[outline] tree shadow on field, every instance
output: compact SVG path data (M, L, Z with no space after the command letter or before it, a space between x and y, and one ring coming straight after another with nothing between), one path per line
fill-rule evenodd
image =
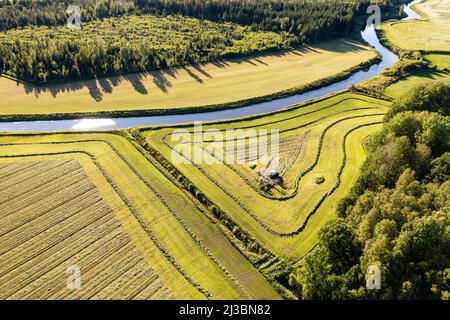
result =
M167 94L174 85L169 79L177 80L181 72L185 73L199 84L204 84L205 79L214 79L214 68L227 69L236 68L245 63L254 67L265 66L269 67L274 57L282 58L288 55L294 55L301 59L312 53L317 54L323 54L327 52L346 53L367 50L367 46L355 40L343 39L335 40L300 46L286 50L273 51L259 54L255 54L245 57L229 59L172 68L163 69L154 71L127 74L100 78L89 80L81 80L64 83L37 85L27 83L17 80L17 85L23 86L25 94L33 94L37 97L45 93L49 93L54 97L61 93L66 93L77 92L84 89L88 91L90 97L97 102L101 102L105 96L114 93L114 89L121 85L130 85L134 91L141 95L150 95L152 90L158 90L163 93Z
M204 69L205 64L195 64L191 66L204 76L210 79L212 79L213 78L211 74L210 74L205 70Z
M162 71L155 71L151 73L151 74L153 78L153 83L164 93L168 93L168 89L172 87L173 86L172 84L167 78Z
M100 78L99 77L98 82L103 92L107 94L111 94L113 91L113 85L109 78Z
M147 95L148 91L145 86L143 82L143 78L148 75L147 73L143 74L144 73L137 73L133 74L129 74L121 76L125 79L125 80L130 82L133 87L135 91L143 95Z
M202 78L194 73L190 68L191 67L183 67L183 70L187 72L187 74L197 82L201 84L204 82Z

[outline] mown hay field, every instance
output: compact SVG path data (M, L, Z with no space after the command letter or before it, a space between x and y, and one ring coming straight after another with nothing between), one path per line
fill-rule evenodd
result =
M376 52L363 44L351 40L339 39L291 51L284 51L253 56L249 58L226 60L219 63L211 63L175 69L168 69L147 73L134 74L44 86L35 86L16 82L0 76L0 115L8 115L74 113L141 110L174 109L222 104L273 94L286 90L303 86L322 79L341 73L376 57Z
M284 184L264 193L256 182L258 167L226 163L180 163L179 158L172 157L179 141L173 127L141 129L141 133L146 139L150 147L160 153L162 161L179 170L180 174L188 179L230 219L239 227L233 231L246 230L265 247L277 254L292 260L299 259L310 251L316 245L318 232L324 224L334 218L338 201L345 196L357 178L359 169L365 159L366 154L363 143L366 138L379 130L389 103L365 96L346 92L269 115L227 122L204 125L203 130L209 130L223 132L228 129L280 129L280 152L284 169L282 173ZM204 141L201 145L195 143L194 148L206 147L210 141ZM175 128L193 131L193 126L187 125ZM214 156L214 152L203 152L205 159ZM251 148L251 138L246 145ZM317 182L321 176L325 180Z
M262 299L275 299L280 297L268 282L205 215L200 206L179 189L127 139L120 133L42 134L0 135L0 298L5 299ZM67 268L75 264L81 268L81 290L69 290L66 286Z
M382 24L383 37L394 46L401 49L410 50L439 51L450 51L450 0L427 0L413 7L422 16L421 20L415 21L405 21L388 23Z

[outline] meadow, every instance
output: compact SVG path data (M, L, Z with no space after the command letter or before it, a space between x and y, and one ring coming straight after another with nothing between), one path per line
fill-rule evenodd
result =
M225 236L203 213L201 206L170 182L156 164L150 162L123 133L73 133L75 134L0 135L0 182L2 189L0 196L1 241L0 250L0 298L5 299L245 299L279 298L277 293L266 280ZM82 290L76 291L66 289L67 266L78 265L82 272Z
M227 224L238 228L233 228L235 233L244 231L256 238L263 247L291 261L296 261L313 249L317 241L318 230L335 216L337 202L347 193L357 177L356 173L365 159L364 140L379 129L389 103L365 96L344 92L333 96L290 108L270 115L204 125L203 130L250 129L279 129L281 134L281 157L285 159L283 174L284 185L265 191L257 186L257 170L254 166L222 163L210 164L172 163L172 151L177 140L172 141L173 127L141 129L139 134L147 140L147 149L156 154L160 162L178 179L184 177L194 185L201 194L211 201L210 205L224 210L219 215ZM187 125L175 127L193 131L193 127ZM204 152L205 157L214 157L214 153ZM322 177L324 181L317 183L317 177ZM251 138L246 146L251 149Z
M430 64L431 69L427 70L421 70L401 79L395 83L389 86L385 90L385 94L390 97L395 98L400 98L404 96L413 90L416 86L440 80L450 79L450 54L425 54L424 57Z
M443 51L450 51L450 0L427 0L413 7L422 16L421 20L415 21L406 21L387 23L382 24L383 39L394 47L405 50Z
M439 70L448 71L450 71L450 54L426 54L425 57L429 62Z
M0 76L0 113L4 115L92 113L114 111L133 111L138 113L142 110L160 113L213 105L220 105L253 98L275 94L287 90L301 89L312 84L337 75L375 58L376 52L356 41L339 39L310 46L301 47L295 50L255 55L249 58L231 59L218 62L162 70L145 73L140 73L59 84L38 86L17 82Z

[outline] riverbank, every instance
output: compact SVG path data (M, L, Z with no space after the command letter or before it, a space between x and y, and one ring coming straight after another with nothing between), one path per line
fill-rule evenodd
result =
M277 111L286 107L347 89L352 86L374 77L393 65L398 61L398 57L381 44L373 27L368 27L360 34L364 40L377 50L379 57L373 57L372 61L363 63L353 68L324 80L319 81L312 85L286 90L281 93L275 93L271 95L250 99L236 103L213 105L210 110L204 109L200 111L210 111L196 114L194 109L188 109L181 107L177 110L177 115L170 114L171 111L163 111L165 114L153 113L156 111L141 110L135 111L99 113L90 112L89 115L99 119L91 120L87 119L71 120L67 113L54 113L48 112L38 115L31 115L12 113L3 116L3 123L0 123L0 131L49 131L103 129L122 129L137 126L183 123L195 121L207 121L238 118L256 114L260 114ZM85 118L88 113L72 112L72 119L81 117ZM368 70L354 71L365 68L375 61L379 61L381 56L381 63L371 66ZM153 112L149 115L142 114L138 112ZM243 86L234 79L234 85ZM48 121L51 119L63 119L65 120ZM75 104L78 99L72 99ZM139 85L135 84L138 88L143 89ZM288 83L293 79L289 78ZM335 62L340 66L340 62ZM45 106L48 108L49 103Z
M369 47L353 40L340 39L311 46L305 46L295 50L259 55L250 58L236 59L176 69L169 69L141 74L135 74L47 86L35 86L0 78L0 107L2 119L13 121L53 119L74 119L88 117L123 117L180 114L220 110L239 107L280 98L318 88L344 79L353 73L365 68L378 61L377 53Z

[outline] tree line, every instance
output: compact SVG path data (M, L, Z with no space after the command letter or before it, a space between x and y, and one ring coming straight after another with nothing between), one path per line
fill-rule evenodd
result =
M40 39L27 40L18 35L16 41L4 41L0 43L0 73L5 73L22 80L37 83L66 80L72 80L139 71L146 71L155 69L216 60L232 56L245 55L270 49L288 48L301 43L340 37L349 34L354 28L357 18L364 13L367 5L373 2L386 6L407 0L321 0L317 1L299 0L138 0L130 1L102 0L0 0L0 31L7 35L18 28L37 26L57 27L65 24L67 19L66 8L72 4L79 5L82 10L82 22L86 23L116 17L150 15L161 17L172 15L186 16L221 23L229 22L247 26L249 31L274 32L282 36L282 41L263 40L245 44L230 53L229 49L238 38L225 34L225 39L203 35L190 39L189 44L183 43L175 48L168 46L164 50L154 47L152 42L138 44L118 44L114 42L81 41L65 38L55 29L54 35ZM98 30L98 36L102 36L106 30Z
M339 218L326 226L320 233L320 241L316 250L306 258L301 269L291 275L290 283L301 297L307 299L450 299L450 235L450 124L450 80L418 86L403 98L397 101L387 116L382 131L368 141L369 156L362 169L359 179L348 196L340 202L338 210ZM366 271L371 266L378 266L381 271L381 290L368 290L366 286Z
M85 22L108 17L117 17L128 13L131 8L132 2L127 5L127 1L105 0L63 0L59 1L49 0L0 0L0 31L4 31L12 29L21 28L28 26L57 26L66 24L68 16L66 12L67 8L71 5L78 5L81 10L82 20Z
M29 25L42 26L55 26L64 24L67 19L66 9L70 5L79 5L82 11L82 20L86 22L107 17L116 17L129 13L178 14L220 22L233 22L264 30L279 32L284 31L297 35L300 41L308 41L344 35L351 30L356 16L364 14L367 6L371 4L378 4L384 9L390 6L407 2L410 0L320 0L316 1L304 0L160 0L65 0L58 1L46 0L0 0L0 31L24 27Z
M12 30L0 35L0 72L25 81L36 83L80 79L173 67L189 64L206 62L261 52L271 49L281 49L284 45L284 38L278 34L269 32L254 32L245 27L233 24L223 24L179 16L159 17L147 15L143 16L128 16L92 22L83 29L73 31L63 27L51 28L43 27Z

